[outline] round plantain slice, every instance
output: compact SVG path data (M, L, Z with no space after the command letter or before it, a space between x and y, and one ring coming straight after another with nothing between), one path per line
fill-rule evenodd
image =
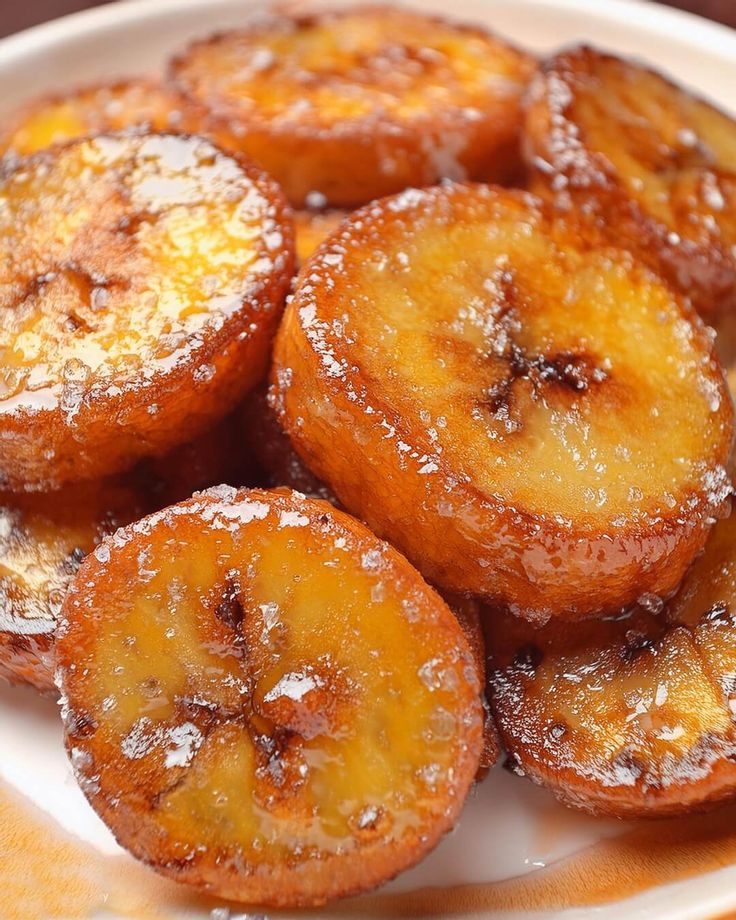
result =
M231 416L193 442L171 451L167 456L140 464L134 471L112 478L71 484L54 493L0 493L0 678L8 682L30 684L46 694L55 692L53 674L54 632L64 595L81 562L106 535L146 514L190 496L193 491L226 481L239 483L248 472L240 456L238 427Z
M338 228L349 212L338 209L330 209L326 211L311 211L307 209L301 209L294 212L296 254L299 264L305 263L322 242Z
M0 125L0 155L26 156L55 144L85 136L121 130L132 127L157 131L173 131L192 130L195 126L185 109L182 99L170 88L153 79L138 78L83 87L63 93L39 98L21 107Z
M727 327L732 338L736 303L736 121L701 99L639 64L581 47L561 53L547 62L530 89L525 140L532 190L553 198L562 208L577 207L668 277L687 295L708 322Z
M725 469L732 443L733 409L709 333L675 293L627 251L599 246L572 219L560 219L532 195L484 186L448 186L391 197L357 211L305 266L277 337L273 377L279 419L308 467L331 487L342 504L399 547L430 580L444 588L510 605L517 614L540 621L554 615L575 618L622 608L643 593L672 594L716 518L725 512L731 487Z
M271 341L293 270L293 230L278 189L265 175L199 138L168 135L112 135L76 141L23 160L0 174L0 485L13 490L56 488L69 481L105 476L129 468L141 457L161 454L194 437L224 415L265 373Z
M316 194L333 207L351 207L415 184L431 184L444 177L504 181L520 171L521 96L537 65L531 57L482 29L387 6L366 6L304 15L275 14L242 31L224 33L193 44L169 66L172 82L211 133L228 146L246 153L276 178L293 204L301 207Z
M518 770L551 790L562 802L597 813L626 817L676 815L703 808L736 796L736 514L714 526L704 553L690 569L678 594L666 605L652 595L627 613L607 620L577 624L553 622L538 630L507 614L495 613L486 621L490 663L489 701L503 742Z
M449 608L400 555L357 522L327 504L287 491L236 490L221 486L118 531L85 560L65 602L58 654L67 748L83 791L122 845L159 872L224 897L271 906L311 905L370 888L418 861L454 823L477 768L482 741L480 686L471 651Z

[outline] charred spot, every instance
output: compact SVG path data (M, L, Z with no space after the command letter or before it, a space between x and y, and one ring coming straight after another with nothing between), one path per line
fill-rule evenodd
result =
M702 615L701 620L704 622L721 623L730 621L730 609L728 604L724 602L719 602L714 605Z
M487 390L485 402L488 409L496 417L508 417L512 390L515 383L523 379L529 381L535 398L539 398L543 392L551 386L577 394L585 393L593 386L607 379L607 375L588 354L563 351L551 356L541 355L529 356L518 344L512 343L503 357L507 364L507 374Z
M115 227L115 231L120 234L127 237L134 237L143 225L148 224L154 224L157 219L157 215L151 212L140 210L142 211L131 212L123 214L119 219Z
M654 648L655 643L644 634L632 631L630 631L626 634L625 643L619 650L619 654L622 661L628 664L632 663L644 653L650 651Z
M85 558L88 552L80 547L76 547L59 563L59 568L63 573L71 575L75 574L84 558Z
M266 780L272 787L281 788L294 779L289 776L289 766L285 758L290 747L292 739L296 737L296 733L280 726L273 726L269 734L258 733L252 736L255 746L259 763L256 769L256 776L261 780Z
M238 635L242 639L242 629L244 618L244 610L240 598L240 589L238 584L233 581L228 581L223 589L222 599L215 608L215 615L221 622Z
M559 721L548 726L547 733L551 741L559 743L568 731L568 727L566 723Z
M625 748L613 757L612 762L613 767L618 771L623 771L635 779L639 779L644 774L646 769L646 765L639 755L630 749Z
M507 771L517 776L522 777L526 775L524 770L521 765L518 755L514 754L509 754L505 759L502 766Z
M543 658L543 652L538 646L532 643L528 643L520 648L517 652L513 660L513 665L522 670L529 673L533 673L541 665Z
M543 383L547 384L552 383L569 389L575 392L585 392L595 383L603 381L606 377L605 372L595 366L588 356L569 352L561 352L550 358L541 355L530 361L530 374L536 372Z
M97 731L98 725L96 721L88 714L69 711L66 718L66 728L68 733L79 739L83 739L91 737Z

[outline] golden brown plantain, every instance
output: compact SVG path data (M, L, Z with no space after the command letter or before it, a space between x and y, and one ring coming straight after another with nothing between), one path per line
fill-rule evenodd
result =
M0 484L13 490L55 488L67 482L112 474L132 466L141 457L160 454L194 437L225 414L265 373L270 344L293 269L293 230L277 187L261 172L199 138L164 135L115 135L75 141L7 167L0 182Z
M54 693L53 647L55 626L66 590L85 555L107 534L148 511L143 490L134 483L122 480L75 484L55 493L0 494L0 677L12 683L27 683L44 692Z
M241 408L240 417L245 435L245 443L257 466L256 478L260 483L269 487L286 486L310 497L324 500L339 508L339 503L334 493L309 470L294 449L268 404L266 389L259 386L249 394ZM481 620L481 607L475 600L446 592L443 597L458 621L472 651L481 686L486 687L486 655ZM493 722L488 713L484 694L484 744L477 779L481 781L499 757L498 737Z
M242 458L241 438L235 420L231 416L193 442L180 447L161 458L142 463L132 472L113 478L70 485L54 493L0 493L0 678L13 683L27 683L44 692L54 692L53 673L54 630L65 592L84 557L108 534L143 515L190 496L193 491L225 482L240 483L249 472Z
M302 206L317 194L330 205L348 208L413 185L431 184L444 177L505 180L519 172L520 96L537 66L531 57L482 29L387 6L367 6L302 15L275 14L240 32L228 32L194 44L170 64L172 82L210 132L226 145L246 154L274 175L293 204Z
M563 52L547 62L530 89L527 111L525 143L532 190L553 198L562 208L577 207L620 243L633 249L689 296L703 317L732 336L736 306L736 121L699 98L641 65L583 47Z
M304 264L322 242L338 228L349 212L337 209L332 209L325 211L313 211L302 209L294 212L296 254L299 264Z
M689 571L679 592L667 605L652 595L628 613L604 621L573 624L554 622L537 630L509 615L495 614L486 620L491 669L489 689L492 710L504 744L518 770L549 789L565 803L597 813L627 817L684 814L736 796L736 514L716 524L704 552Z
M121 130L132 127L157 131L194 131L196 127L181 98L171 89L152 79L138 78L111 83L88 86L34 100L5 119L0 127L0 153L21 156L31 154L57 143L85 136Z
M471 651L449 608L402 557L359 523L328 505L289 491L239 491L222 486L125 528L103 542L84 562L65 601L58 653L67 747L81 788L122 845L157 871L221 896L271 906L309 905L374 887L419 860L454 823L475 773L482 744L480 686Z
M273 377L279 419L308 467L331 487L343 505L397 545L436 585L511 605L520 615L542 621L552 615L575 618L620 608L647 592L670 595L706 538L714 518L726 511L731 488L725 469L732 443L733 409L708 332L674 292L627 251L599 245L571 219L560 219L532 195L480 186L448 186L389 198L357 211L305 266L277 337Z

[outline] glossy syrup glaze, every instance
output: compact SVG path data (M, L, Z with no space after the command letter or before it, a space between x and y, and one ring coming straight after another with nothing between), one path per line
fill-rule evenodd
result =
M410 891L379 893L350 900L300 916L328 916L378 918L435 915L454 918L485 911L496 914L598 906L731 865L736 859L736 812L732 806L710 815L636 825L618 836L530 874L493 883L443 887L425 887ZM141 920L176 920L184 915L219 920L229 917L226 902L199 895L146 869L124 854L107 854L69 833L6 783L0 781L0 875L3 881L3 920L89 920L102 909L111 917ZM543 824L553 836L561 811L551 808ZM242 914L243 906L229 905L234 915Z

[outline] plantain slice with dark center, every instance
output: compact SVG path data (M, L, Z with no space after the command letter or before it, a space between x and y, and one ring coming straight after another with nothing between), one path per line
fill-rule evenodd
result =
M104 541L82 565L64 604L58 656L67 749L83 791L122 845L157 871L221 896L269 906L311 905L371 888L418 861L455 822L478 766L483 741L481 689L473 653L449 608L402 556L356 521L326 504L290 491L236 490L221 486L126 527Z
M629 252L605 243L571 217L561 217L533 195L490 187L458 185L406 193L371 204L351 215L302 270L276 340L272 381L280 422L309 469L327 484L344 506L397 545L434 584L506 605L527 619L580 618L620 609L645 592L669 596L704 543L715 518L727 511L730 483L726 470L733 436L733 409L710 334L679 294Z

